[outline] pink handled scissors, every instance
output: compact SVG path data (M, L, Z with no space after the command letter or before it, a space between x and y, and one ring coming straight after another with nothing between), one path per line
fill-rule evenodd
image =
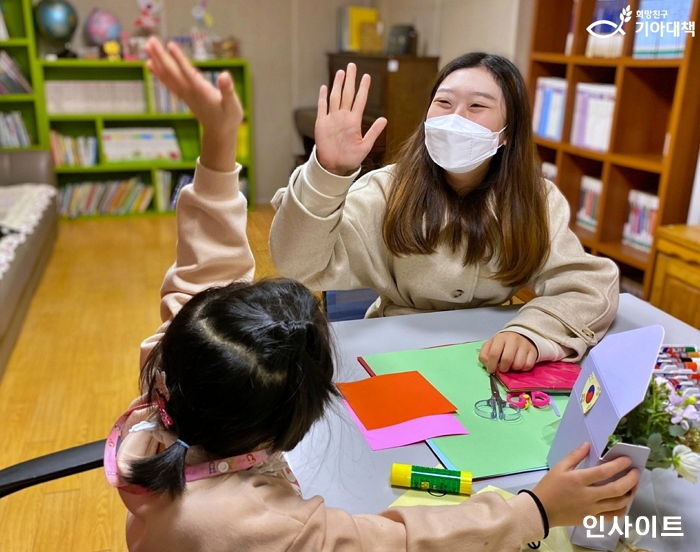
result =
M515 408L522 409L527 409L531 404L537 408L543 408L552 404L552 408L557 416L560 416L551 398L547 393L537 390L525 393L507 393L506 402Z

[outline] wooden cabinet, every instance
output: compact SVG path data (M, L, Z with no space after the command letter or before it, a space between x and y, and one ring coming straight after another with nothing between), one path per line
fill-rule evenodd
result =
M332 53L328 55L329 73L329 83L333 83L333 78L337 70L346 68L348 63L353 62L358 66L358 79L364 73L368 73L372 79L370 90L365 111L365 124L369 123L382 115L387 118L388 124L377 148L383 148L382 163L390 162L403 143L415 130L425 117L430 91L438 71L438 57L369 55L354 53Z
M597 0L538 0L535 13L528 79L529 90L534 101L538 77L556 77L564 79L567 85L563 100L563 123L560 141L536 137L537 150L541 159L557 166L557 184L569 201L572 212L572 227L585 247L593 253L607 256L617 262L623 275L644 284L644 297L649 297L654 259L652 253L623 244L623 229L628 217L628 194L633 189L659 196L659 207L652 229L664 225L684 223L687 217L700 137L700 41L689 34L685 34L685 50L680 58L638 58L633 56L634 41L641 33L635 32L636 15L641 0L630 0L632 19L625 28L622 56L613 58L586 57L587 27L592 21ZM573 145L571 136L576 106L576 88L579 83L615 84L616 93L608 151L596 151ZM600 179L602 183L596 227L592 230L575 224L581 193L581 177L585 175ZM688 19L692 21L700 20L700 0L694 0ZM670 7L675 0L667 0Z
M651 303L668 313L700 329L700 226L672 225L658 228L654 251L655 263L653 281L651 292Z

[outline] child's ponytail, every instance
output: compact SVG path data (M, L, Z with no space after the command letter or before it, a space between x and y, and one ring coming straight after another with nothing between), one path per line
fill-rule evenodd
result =
M143 487L154 493L168 492L174 497L180 495L185 489L185 459L189 446L183 441L178 439L175 443L161 452L153 456L136 460L130 463L130 473L124 477L124 480L131 484Z

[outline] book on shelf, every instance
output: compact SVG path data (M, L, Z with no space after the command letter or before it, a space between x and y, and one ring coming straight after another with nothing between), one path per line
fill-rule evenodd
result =
M170 210L175 210L176 204L183 187L193 181L193 175L185 173L186 174L181 174L176 183L172 192L170 201L169 206Z
M69 166L93 166L97 164L97 138L93 136L81 136L75 137L62 135L55 130L51 130L49 135L50 141L50 146L53 160L56 167Z
M633 189L628 192L628 204L629 208L627 221L624 225L623 230L623 243L630 246L643 251L650 251L653 241L659 204L659 200L658 196L638 190Z
M184 101L169 90L160 80L153 76L153 86L155 105L155 111L159 113L188 113L189 109Z
M554 163L546 162L542 162L542 175L547 179L553 183L556 183L557 177L557 167Z
M581 178L579 201L579 207L576 217L576 223L581 226L594 232L597 226L600 197L602 190L602 180L584 174Z
M0 1L0 41L7 40L10 38L9 32L6 24L3 12L2 4Z
M190 111L185 102L172 92L158 79L154 75L153 80L153 87L155 106L155 111L159 113L189 113ZM201 75L215 86L219 75L223 71L200 71ZM237 88L236 92L241 97L243 92L238 86L238 82L234 81Z
M575 104L574 108L572 128L570 139L571 144L584 148L608 152L616 94L616 87L612 84L591 83L579 82L576 86Z
M120 113L146 113L146 101L143 81L137 80L45 80L46 107L49 114Z
M641 0L637 12L637 28L634 36L633 57L640 58L668 58L683 57L687 35L695 36L695 22L689 21L692 4L692 0Z
M104 129L102 135L103 154L106 161L111 162L122 162L158 159L172 161L181 161L181 154L175 130L171 127L114 127Z
M244 120L239 126L238 132L237 143L236 160L243 165L248 165L250 162L250 126L248 122Z
M33 88L25 77L14 59L4 50L0 50L0 94L14 94L31 93Z
M129 179L95 182L91 181L64 185L59 190L59 211L61 215L73 218L78 216L93 215L144 213L150 205L153 195L153 187L143 183L139 177L133 177Z
M9 148L19 148L31 146L31 140L24 122L21 112L17 111L11 111L7 112L0 112L0 147Z
M596 0L591 23L587 29L588 33L585 52L586 57L602 57L606 58L619 57L623 54L624 36L622 32L615 32L615 28L621 23L621 15L623 11L629 4L629 0ZM625 27L630 26L626 22Z
M573 0L571 10L569 21L569 29L566 36L564 52L567 55L571 55L573 47L574 38L575 30L575 19L577 10L577 6L578 0Z
M363 50L364 46L362 40L363 30L363 26L368 24L375 25L379 22L379 13L376 8L361 6L351 6L338 7L337 22L337 28L338 50L342 52L351 51L357 52Z
M533 112L533 130L535 134L541 137L557 141L561 139L561 134L563 125L565 101L566 97L567 85L566 79L557 77L538 77L536 85L536 91Z

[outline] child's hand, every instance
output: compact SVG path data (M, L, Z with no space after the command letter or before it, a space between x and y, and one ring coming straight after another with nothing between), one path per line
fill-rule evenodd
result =
M497 371L506 372L510 370L519 371L530 371L537 360L538 353L536 348L530 340L515 332L504 331L497 334L483 345L479 354L479 360L490 374Z
M184 101L206 131L225 135L231 133L235 136L239 125L243 119L243 109L234 89L232 77L228 72L219 73L216 88L193 66L175 43L169 42L166 50L157 38L151 37L146 44L146 51L150 59L147 63L148 67L159 80L172 92Z
M361 126L363 114L367 99L370 82L369 74L363 75L356 95L355 88L356 66L349 62L346 72L339 70L336 74L329 97L326 84L320 87L317 116L314 131L318 162L328 171L340 175L350 174L358 168L371 149L387 123L386 119L382 117L376 119L363 138Z
M580 524L586 515L611 517L624 515L626 509L632 499L640 477L639 470L631 469L627 474L609 483L599 484L627 470L631 463L629 457L621 457L594 467L576 470L576 466L587 457L590 447L589 443L585 443L555 465L533 490L544 506L551 526L567 526Z

